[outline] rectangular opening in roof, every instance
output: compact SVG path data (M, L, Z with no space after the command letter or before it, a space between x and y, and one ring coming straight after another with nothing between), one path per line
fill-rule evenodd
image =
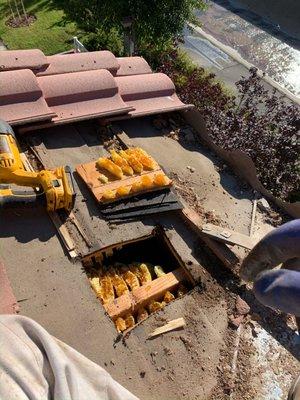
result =
M193 284L192 278L185 267L184 263L161 228L157 226L150 235L141 237L125 242L119 243L103 248L84 257L83 263L92 288L108 314L114 322L118 331L122 332L133 327L144 320L152 313L160 310L177 298L182 296L190 289Z

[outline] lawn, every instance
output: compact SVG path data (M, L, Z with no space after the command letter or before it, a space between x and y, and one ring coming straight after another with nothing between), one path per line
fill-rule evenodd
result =
M26 10L28 14L34 14L37 19L33 24L27 27L12 28L4 24L11 15L7 0L0 0L0 38L9 49L16 49L39 48L47 55L49 55L65 51L72 48L72 37L76 35L76 24L64 21L64 12L56 6L55 2L50 0L24 0ZM11 4L14 6L15 2L11 0Z

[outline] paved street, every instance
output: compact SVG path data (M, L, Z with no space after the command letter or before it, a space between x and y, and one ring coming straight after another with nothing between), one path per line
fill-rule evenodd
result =
M227 52L222 51L211 43L205 39L205 34L210 35L228 49L230 54L234 54L243 59L248 63L255 65L283 87L284 87L296 96L300 96L300 51L276 37L254 24L214 2L211 2L207 12L197 14L201 25L200 32L190 33L187 29L185 32L185 48L192 58L201 65L211 68L214 72L230 86L238 79L239 75L245 73L246 68L238 62L235 57L230 57ZM204 34L201 34L201 29Z

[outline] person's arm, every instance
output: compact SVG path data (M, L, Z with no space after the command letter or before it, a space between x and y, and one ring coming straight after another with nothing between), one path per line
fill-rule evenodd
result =
M256 297L263 304L274 309L279 309L284 312L300 316L300 219L285 224L266 235L252 250L243 262L240 272L242 279L254 282L253 290ZM282 263L282 269L276 270L270 270Z
M255 279L253 288L255 296L259 301L265 305L274 309L278 309L286 313L292 314L300 318L300 272L283 269L278 269L280 270L265 271L259 274Z
M296 219L281 226L268 233L250 252L243 262L240 271L240 275L242 279L249 282L254 281L257 275L262 272L273 268L284 262L288 269L296 269L298 264L300 268L300 219ZM299 265L297 259L299 257Z
M50 399L59 400L136 400L139 399L117 382L101 367L85 357L74 349L52 336L41 326L36 322L24 316L18 315L0 315L0 399L29 400L46 400Z

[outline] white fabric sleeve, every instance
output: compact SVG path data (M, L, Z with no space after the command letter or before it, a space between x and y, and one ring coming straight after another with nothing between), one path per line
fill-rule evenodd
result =
M7 400L45 400L94 400L139 400L135 396L118 383L102 368L85 357L69 346L52 336L36 322L24 316L12 315L0 315L0 400Z

